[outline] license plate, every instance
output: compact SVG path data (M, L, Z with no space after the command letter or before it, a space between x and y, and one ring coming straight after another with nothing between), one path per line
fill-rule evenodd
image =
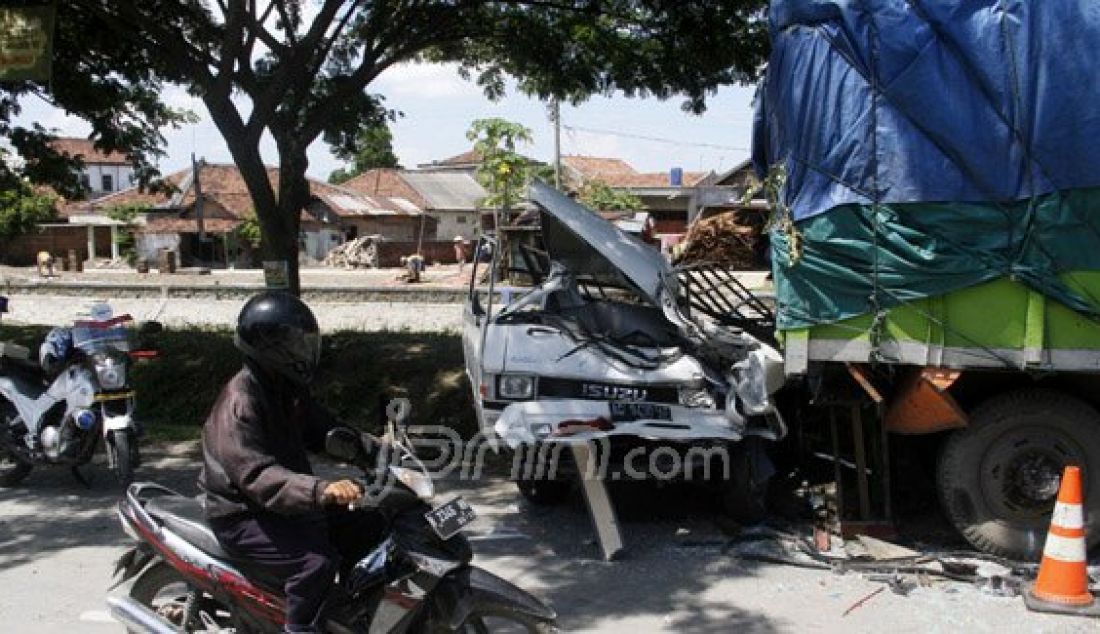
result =
M426 513L425 517L435 532L444 540L448 539L477 518L476 513L471 505L460 497L452 500Z
M629 403L609 402L612 421L617 422L628 422L646 419L672 421L671 407L646 403Z

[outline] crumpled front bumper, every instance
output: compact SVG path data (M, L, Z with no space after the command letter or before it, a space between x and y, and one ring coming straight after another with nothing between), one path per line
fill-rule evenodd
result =
M494 425L495 432L508 446L514 448L539 442L561 442L584 441L614 436L634 436L650 440L671 440L675 441L716 440L736 442L743 438L744 423L730 421L724 411L700 409L674 405L662 405L671 411L671 420L644 419L619 422L612 421L610 404L605 401L561 399L524 402L513 404L504 409ZM561 434L560 424L567 421L591 421L602 419L611 429L597 429Z

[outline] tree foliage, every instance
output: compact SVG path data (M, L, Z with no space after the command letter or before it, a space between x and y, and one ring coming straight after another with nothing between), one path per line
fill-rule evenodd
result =
M369 170L379 168L401 168L392 146L392 134L384 121L372 121L363 124L350 143L342 146L333 145L333 155L350 164L345 168L339 168L331 173L328 180L334 184L341 184Z
M57 133L37 123L19 124L15 120L28 100L40 99L88 122L92 129L91 138L97 148L105 152L118 151L126 154L141 185L158 184L155 163L164 154L162 130L193 120L190 113L169 107L162 102L161 95L165 82L174 78L166 72L170 67L159 62L159 53L124 38L119 38L109 29L103 28L96 16L78 3L62 2L57 7L52 81L47 84L29 81L0 83L0 137L7 140L22 160L0 163L0 188L18 187L17 182L24 178L35 184L47 185L67 198L81 198L85 193L79 179L82 160L60 152L51 144Z
M262 241L262 231L256 214L253 212L246 214L241 223L234 230L235 237L253 248L258 248Z
M380 97L367 89L381 73L399 64L419 61L456 62L492 96L502 95L505 75L518 77L520 90L542 97L557 95L577 102L592 94L621 91L629 95L686 96L686 108L701 111L707 94L719 86L753 77L766 57L767 40L761 0L510 0L492 3L478 0L315 0L145 0L137 3L108 0L67 0L90 18L84 27L133 49L135 60L149 60L147 76L181 82L203 100L248 185L263 232L265 257L288 262L292 291L298 291L297 251L300 210L309 200L307 148L321 136L337 146L346 146L364 122L389 117ZM278 150L280 175L276 186L266 176L259 148L264 134L270 134Z
M499 118L474 120L466 134L468 139L474 142L474 150L481 158L476 173L477 179L489 194L480 204L492 208L515 209L525 197L525 188L529 181L529 160L517 152L516 147L518 143L528 144L532 142L531 130L519 124Z
M591 209L599 211L627 211L640 210L644 208L644 204L642 200L630 192L612 189L608 184L598 180L589 180L580 187L577 193L577 197L580 202Z
M10 186L0 189L0 241L29 232L39 223L49 221L55 218L55 197L34 191L26 182L17 181Z

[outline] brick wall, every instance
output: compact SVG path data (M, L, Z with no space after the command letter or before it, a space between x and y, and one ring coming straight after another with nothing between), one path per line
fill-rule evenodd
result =
M82 260L88 259L87 248L87 228L83 226L62 226L52 225L14 238L0 244L0 262L11 265L32 265L36 263L36 256L39 251L47 251L59 258L66 257L70 249L76 250ZM95 231L96 253L97 257L110 257L111 252L109 227L97 227Z

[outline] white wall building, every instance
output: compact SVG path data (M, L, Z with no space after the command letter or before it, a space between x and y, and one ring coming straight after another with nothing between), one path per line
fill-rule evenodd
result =
M89 139L63 137L55 140L52 145L58 152L81 158L84 164L81 180L88 192L88 198L93 199L129 188L136 182L133 167L124 155L118 152L104 153L94 147Z

